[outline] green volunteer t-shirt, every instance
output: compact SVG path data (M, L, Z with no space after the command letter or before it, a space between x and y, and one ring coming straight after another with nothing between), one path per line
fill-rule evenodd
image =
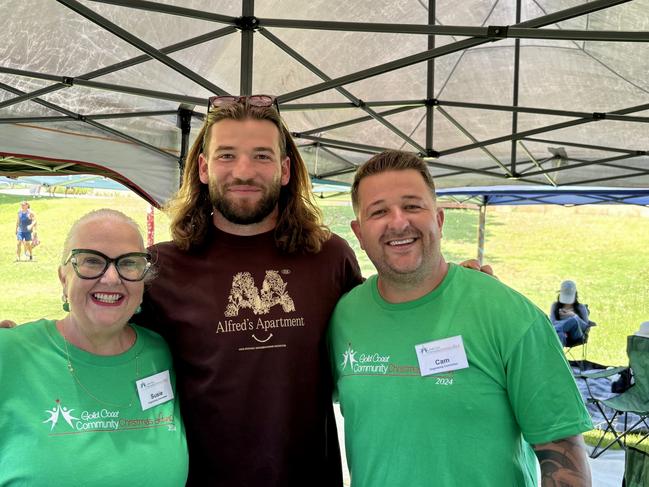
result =
M418 300L397 304L385 302L378 292L376 275L351 291L340 300L332 317L329 336L335 385L334 397L339 401L345 421L345 442L353 487L378 487L400 485L411 487L446 486L536 486L535 456L530 446L578 434L593 427L564 356L555 332L545 315L527 299L490 276L450 264L448 274L438 288ZM426 344L428 350L435 350L435 341L459 336L468 362L467 369L444 370L446 359L440 358L441 372L422 377L415 346Z
M0 485L10 487L27 486L31 487L72 486L110 487L131 485L165 487L184 487L187 475L188 459L184 428L180 416L177 398L143 410L136 388L136 381L167 370L174 392L175 382L169 350L160 336L148 330L133 325L137 335L136 343L126 352L113 356L96 356L68 344L69 356L76 378L68 370L65 345L52 320L41 320L11 329L0 329Z

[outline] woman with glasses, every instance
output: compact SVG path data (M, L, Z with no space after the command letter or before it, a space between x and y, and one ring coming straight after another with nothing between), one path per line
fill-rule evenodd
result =
M88 213L73 225L65 242L58 274L62 290L64 317L58 320L43 319L0 332L0 485L52 486L59 485L114 486L118 485L159 486L185 486L188 462L184 430L175 393L175 377L168 348L160 335L128 323L142 301L145 283L152 278L151 263L136 223L120 212L104 209Z

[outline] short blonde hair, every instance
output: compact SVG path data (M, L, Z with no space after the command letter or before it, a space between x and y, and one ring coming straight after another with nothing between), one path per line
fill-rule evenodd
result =
M144 240L139 226L135 220L120 211L108 208L103 208L88 212L82 216L72 224L65 239L61 256L61 266L65 265L65 263L72 249L72 243L79 230L80 227L89 222L97 220L110 220L125 223L131 226L136 232L141 250L145 252ZM152 280L158 272L152 266L147 273L144 280L145 284Z

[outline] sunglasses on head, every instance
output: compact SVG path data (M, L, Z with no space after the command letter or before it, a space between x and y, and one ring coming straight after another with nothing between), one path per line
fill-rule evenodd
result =
M274 105L279 114L279 107L275 96L267 95L234 96L228 95L226 96L213 96L208 99L208 110L215 109L235 104L239 104L257 107L273 107Z

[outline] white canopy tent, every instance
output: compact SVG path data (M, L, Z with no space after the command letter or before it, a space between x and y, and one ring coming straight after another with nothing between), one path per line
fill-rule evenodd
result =
M298 140L312 176L325 180L349 182L357 165L376 152L391 147L418 152L426 158L439 187L522 184L649 187L649 0L427 0L314 0L307 2L296 0L159 0L0 0L0 172L7 176L92 173L112 177L153 202L164 203L178 186L179 166L200 125L209 95L264 93L278 95L282 114Z

